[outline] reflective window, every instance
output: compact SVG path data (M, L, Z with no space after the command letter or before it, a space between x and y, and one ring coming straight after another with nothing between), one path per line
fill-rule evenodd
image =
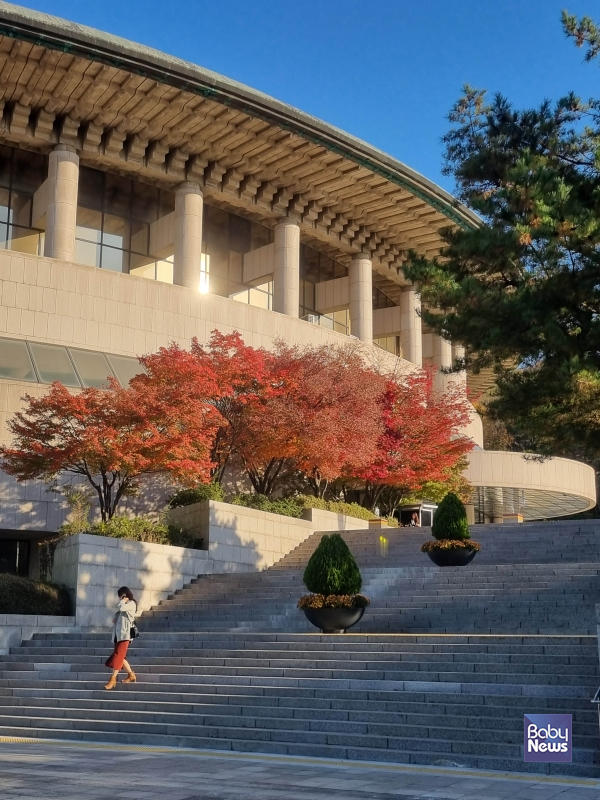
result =
M270 308L268 284L250 289L243 281L243 254L273 242L273 233L271 229L227 211L205 203L203 217L203 258L200 291L232 298L240 302Z
M37 377L25 342L4 338L0 338L0 378L37 382Z
M33 357L41 382L46 383L50 383L57 381L68 387L80 387L80 383L75 372L73 365L65 347L38 343L30 343L29 347Z
M122 386L127 387L129 383L135 376L143 373L143 369L137 359L111 354L107 354L107 358L119 382Z
M43 231L34 228L35 222L32 218L32 203L33 195L42 184L47 176L47 158L40 154L3 145L0 148L0 249L7 249L37 255L43 255Z
M389 336L387 337L382 337L374 339L373 342L374 344L382 349L395 355L400 355L399 337L395 336Z
M70 348L69 351L74 363L82 383L84 387L109 388L109 383L107 377L112 375L112 371L103 353L91 351L75 349Z
M86 167L80 168L76 236L76 261L109 270L134 274L153 279L172 283L172 253L153 253L152 232L152 223L174 211L174 194L138 181Z

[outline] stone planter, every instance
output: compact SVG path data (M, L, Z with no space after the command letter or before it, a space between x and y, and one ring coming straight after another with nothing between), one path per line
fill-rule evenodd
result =
M456 548L454 549L435 549L426 552L435 565L442 567L455 566L464 566L470 563L477 554L478 550L470 550L463 548Z
M303 611L307 619L316 627L320 629L322 633L343 633L349 628L358 623L364 614L365 608L322 608L318 609L308 608L303 609Z

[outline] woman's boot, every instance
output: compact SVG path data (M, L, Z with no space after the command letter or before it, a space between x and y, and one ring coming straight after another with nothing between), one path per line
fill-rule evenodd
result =
M112 690L116 685L117 681L117 677L118 676L114 675L110 678L109 682L103 687L107 690Z
M132 670L125 679L123 679L122 683L126 684L127 683L135 683L136 681L136 676L133 670Z

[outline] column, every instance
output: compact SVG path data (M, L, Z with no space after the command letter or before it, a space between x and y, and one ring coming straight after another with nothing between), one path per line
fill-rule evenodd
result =
M451 374L441 371L452 367L452 346L450 342L437 334L433 334L432 339L432 343L433 355L432 362L437 371L434 380L434 386L437 391L445 391L449 382L452 378Z
M67 261L75 261L75 238L77 210L79 167L79 158L74 147L62 144L55 147L49 156L48 187L48 201L46 209L46 228L44 248L44 256Z
M460 344L456 344L452 343L451 347L452 359L452 366L455 367L457 361L463 362L465 355L465 347ZM464 369L454 373L451 377L454 383L463 386L466 390L467 382L467 377L466 372Z
M490 487L490 492L492 519L492 524L504 523L504 500L503 489L500 487Z
M421 309L420 296L414 287L408 287L402 291L400 298L401 320L401 327L400 342L402 357L406 360L420 367L422 366L423 356L422 338Z
M174 284L186 287L199 292L202 243L203 196L199 186L193 183L185 182L178 186L175 193L174 248L174 257L173 280Z
M295 318L299 317L300 291L300 233L299 226L292 220L288 218L281 218L275 228L274 248L273 283L273 310Z
M361 253L354 256L351 262L349 273L349 302L351 334L366 343L372 344L373 338L373 301L372 278L372 263L369 256Z

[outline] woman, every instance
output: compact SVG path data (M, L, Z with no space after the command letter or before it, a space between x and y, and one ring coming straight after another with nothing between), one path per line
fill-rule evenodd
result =
M137 603L129 587L121 587L118 591L119 602L117 613L113 619L113 637L114 649L113 653L105 663L105 666L114 670L109 682L103 687L107 690L112 690L116 684L119 671L124 667L128 675L122 682L127 683L136 683L136 676L125 658L131 638L131 630L137 611Z

